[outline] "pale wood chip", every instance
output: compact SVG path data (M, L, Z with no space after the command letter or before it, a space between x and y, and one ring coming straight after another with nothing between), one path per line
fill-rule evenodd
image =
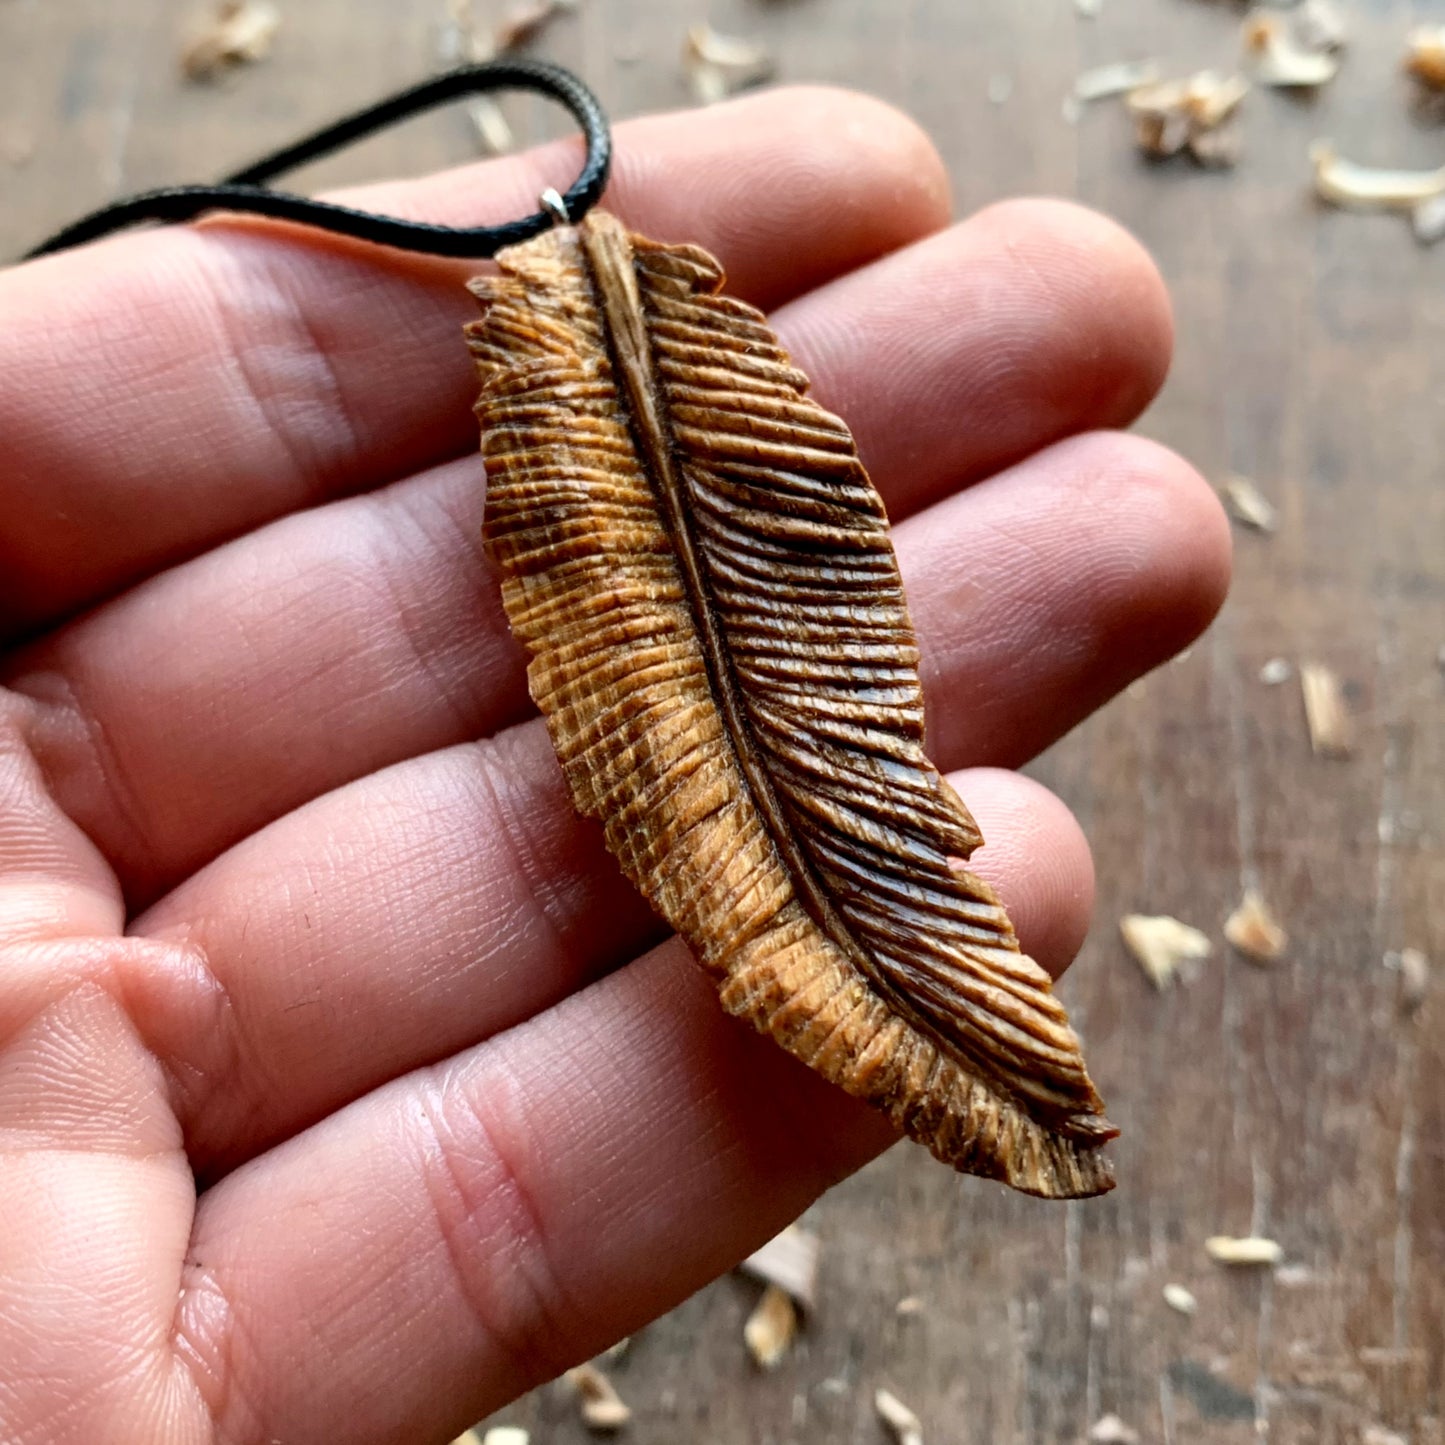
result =
M1187 149L1200 164L1220 166L1231 165L1239 159L1240 135L1234 128L1220 129L1235 113L1250 88L1242 77L1205 70L1183 77L1150 83L1130 89L1125 102L1134 124L1136 146L1147 155L1166 158Z
M1404 65L1405 71L1432 90L1445 90L1445 25L1418 27L1410 33Z
M1361 1436L1361 1445L1409 1445L1407 1437L1378 1425L1370 1425L1365 1428Z
M477 139L484 153L494 155L507 153L515 148L515 137L511 127L498 103L488 97L483 96L472 99L468 104L467 113Z
M259 61L268 54L281 21L281 11L271 0L223 0L184 46L181 55L181 66L187 77L193 80L211 79L232 66Z
M776 1284L768 1284L744 1327L744 1340L756 1364L765 1371L775 1368L788 1352L798 1332L799 1324L797 1312L791 1296Z
M1239 475L1232 475L1221 484L1220 492L1232 517L1252 529L1265 533L1274 533L1278 526L1278 514L1275 507L1249 478Z
M1225 126L1196 132L1189 137L1188 150L1195 161L1203 167L1222 169L1235 167L1242 153L1242 134L1237 126Z
M1386 967L1400 974L1400 1009L1408 1016L1414 1015L1423 1004L1430 988L1431 978L1431 965L1426 953L1416 948L1411 947L1385 953L1384 962Z
M530 1432L520 1427L503 1425L490 1428L482 1438L481 1445L530 1445Z
M1246 891L1240 904L1225 921L1223 931L1226 939L1235 949L1254 962L1269 963L1279 958L1288 944L1288 936L1280 924L1272 917L1259 893L1252 889Z
M1275 1241L1267 1238L1251 1236L1245 1237L1213 1236L1205 1241L1205 1250L1213 1260L1222 1264L1234 1266L1271 1266L1279 1264L1283 1256L1282 1247Z
M1181 115L1163 115L1146 112L1134 115L1135 145L1142 153L1155 158L1166 158L1179 154L1190 145L1191 138L1189 121Z
M683 66L696 99L702 104L711 104L737 91L765 82L774 75L775 63L770 53L760 45L742 38L723 34L705 22L689 27L683 49Z
M564 1378L576 1393L580 1403L582 1420L589 1430L596 1432L609 1432L619 1430L631 1420L631 1409L620 1398L608 1377L590 1361L567 1371Z
M1332 49L1316 49L1307 44L1285 14L1274 11L1256 11L1245 17L1243 29L1244 47L1254 57L1255 77L1261 84L1282 88L1316 88L1332 80L1338 71L1339 59Z
M1260 681L1266 685L1275 686L1285 683L1293 676L1293 667L1287 659L1280 657L1267 660L1262 666L1259 675Z
M527 0L511 9L497 28L493 37L494 47L497 53L504 53L526 44L537 37L550 21L563 11L575 8L563 0Z
M1312 750L1319 756L1340 759L1349 757L1353 753L1355 729L1346 704L1340 679L1330 668L1317 663L1301 663L1300 680Z
M1411 212L1411 224L1416 239L1423 245L1431 245L1445 238L1445 192L1418 204Z
M1139 1445L1140 1437L1137 1431L1126 1425L1117 1414L1108 1414L1100 1419L1090 1428L1087 1438L1094 1445Z
M1197 1311L1198 1306L1195 1296L1183 1285L1176 1283L1167 1283L1163 1288L1163 1298L1169 1307L1179 1313L1192 1317Z
M897 1445L923 1445L924 1438L920 1419L901 1400L886 1389L880 1388L874 1394L875 1410L879 1418L892 1435Z
M1340 158L1329 140L1319 139L1312 144L1309 152L1314 171L1314 187L1320 198L1339 207L1358 210L1398 210L1413 214L1421 205L1445 193L1445 166L1432 170L1407 170L1364 166Z
M777 1285L805 1310L810 1311L815 1307L821 1241L811 1232L795 1224L789 1226L741 1263L740 1271L767 1284Z
M1303 46L1313 51L1333 51L1343 48L1348 38L1346 23L1342 13L1332 0L1302 0L1291 16L1295 35Z
M1113 62L1094 67L1079 74L1074 83L1072 94L1079 102L1091 102L1126 94L1157 82L1160 74L1158 61L1150 59L1136 61Z
M912 1317L923 1313L926 1308L926 1303L921 1296L909 1295L899 1300L895 1306L895 1315L902 1317Z
M1196 965L1212 953L1212 944L1204 933L1168 915L1155 916L1132 914L1121 917L1119 925L1123 941L1158 990L1164 990L1178 978L1182 982L1189 982Z
M1084 18L1096 18L1101 14L1103 7L1103 0L1074 0L1074 7L1077 14Z
M482 1437L475 1428L469 1428L451 1442L451 1445L487 1445L487 1440Z
M1249 84L1243 77L1235 74L1225 75L1206 70L1191 76L1184 85L1183 109L1198 130L1211 130L1221 125L1235 115L1249 91Z

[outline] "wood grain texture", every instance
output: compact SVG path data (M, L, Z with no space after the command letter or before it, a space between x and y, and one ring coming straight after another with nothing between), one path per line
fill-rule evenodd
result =
M727 1278L642 1334L610 1372L636 1414L627 1441L877 1445L870 1391L884 1383L920 1413L931 1440L960 1445L1074 1445L1108 1411L1163 1445L1359 1445L1372 1425L1425 1445L1445 1440L1445 989L1405 1021L1384 953L1408 945L1445 959L1445 688L1435 658L1444 639L1445 250L1418 251L1396 220L1317 212L1306 196L1308 140L1327 133L1353 158L1438 165L1443 132L1413 118L1396 67L1411 19L1445 19L1438 1L1344 0L1353 35L1340 79L1312 104L1256 93L1244 103L1245 159L1234 175L1144 166L1131 157L1124 118L1105 105L1067 126L1059 102L1081 66L1152 53L1186 67L1235 63L1237 8L1220 0L1106 0L1098 21L1075 21L1066 0L716 0L707 9L720 28L767 37L786 77L857 85L898 102L929 129L951 167L960 212L1021 191L1072 194L1122 220L1151 247L1174 295L1180 350L1169 388L1142 425L1212 475L1249 473L1282 509L1276 537L1239 536L1233 596L1207 639L1068 738L1033 769L1078 811L1095 850L1100 899L1092 941L1060 987L1123 1136L1115 1149L1120 1188L1104 1200L1059 1208L954 1177L914 1148L896 1150L827 1197L811 1217L825 1243L818 1305L794 1354L766 1377L751 1368L740 1332L760 1286ZM429 0L291 5L272 60L213 93L181 88L172 65L183 0L0 0L0 123L34 137L30 163L0 172L0 240L8 254L118 189L217 172L424 70L444 7ZM620 115L686 101L675 57L702 0L585 0L579 17L549 34L543 51L585 71ZM1257 885L1292 935L1291 951L1267 972L1220 952L1193 986L1158 996L1116 942L1120 913L1170 911L1215 934L1247 884ZM1343 675L1360 730L1355 758L1342 763L1311 756L1298 691L1257 681L1271 656L1323 660ZM465 119L438 115L306 177L317 182L428 168L470 153ZM1281 1240L1283 1273L1225 1272L1203 1255L1206 1236L1257 1230ZM543 1389L504 1414L546 1445L589 1440L562 1393ZM1192 1321L1167 1309L1159 1292L1184 1282L1200 1301ZM1013 82L1006 104L986 98L993 75ZM524 103L514 116L524 135L544 114ZM923 1299L921 1314L893 1314L905 1295Z
M983 839L967 809L926 757L918 652L882 502L863 469L847 426L804 395L808 384L757 310L724 294L719 263L697 246L653 244L600 211L498 256L501 272L472 282L484 315L467 329L482 392L477 407L488 474L485 537L514 633L532 654L528 677L580 812L598 820L625 873L719 978L722 1004L956 1167L1051 1199L1096 1195L1113 1184L1099 1146L1114 1135L1046 971L1023 953L995 892L963 865Z

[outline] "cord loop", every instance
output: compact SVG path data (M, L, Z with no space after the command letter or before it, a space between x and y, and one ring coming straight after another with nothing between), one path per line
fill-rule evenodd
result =
M559 100L581 125L586 139L586 159L579 177L560 198L562 212L575 224L597 203L606 185L612 153L609 125L598 99L582 81L562 67L535 59L505 59L453 69L347 117L211 185L182 185L153 190L115 202L71 224L26 254L27 260L79 245L143 221L185 222L214 209L272 217L403 250L450 257L488 258L503 248L533 238L557 224L557 213L547 205L525 218L489 227L451 227L389 217L269 188L265 182L412 115L461 97L502 89L532 90Z

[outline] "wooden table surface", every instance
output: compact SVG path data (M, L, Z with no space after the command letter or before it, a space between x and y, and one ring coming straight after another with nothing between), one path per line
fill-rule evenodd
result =
M1307 144L1324 133L1359 160L1434 165L1445 159L1445 131L1412 111L1397 61L1411 20L1445 15L1387 0L1342 0L1353 34L1343 74L1313 102L1258 91L1245 103L1245 158L1233 174L1136 161L1117 105L1100 105L1069 125L1060 103L1080 67L1125 56L1157 55L1179 68L1235 63L1239 11L1207 0L1106 0L1099 19L1079 19L1068 0L735 0L710 7L718 27L767 39L786 77L854 85L895 100L927 126L951 166L961 212L1013 192L1076 195L1131 226L1157 256L1177 303L1180 354L1170 383L1141 426L1213 475L1246 472L1279 504L1278 535L1238 534L1236 585L1219 623L1188 655L1142 682L1041 760L1035 770L1076 809L1094 845L1100 883L1096 928L1063 988L1118 1126L1118 1191L1094 1203L1049 1206L953 1176L910 1145L895 1149L809 1213L825 1247L819 1307L796 1351L769 1376L751 1367L739 1333L757 1286L725 1278L640 1335L611 1371L636 1414L627 1440L725 1445L880 1441L871 1394L884 1383L920 1413L928 1442L1072 1444L1112 1412L1150 1442L1362 1442L1440 1445L1445 1429L1445 985L1408 1018L1385 954L1411 946L1445 959L1445 251L1418 248L1402 220L1321 211L1308 198ZM179 0L0 0L0 253L7 254L116 192L217 172L423 73L434 64L444 0L291 0L273 57L216 88L185 85L175 71ZM687 102L677 58L685 25L705 12L704 0L584 0L538 47L589 76L618 115ZM1214 935L1245 885L1257 885L1289 926L1287 958L1261 970L1218 948L1192 985L1160 995L1121 950L1114 922L1125 911L1173 913ZM1323 661L1344 678L1360 746L1346 762L1311 756L1298 686L1263 684L1260 666L1272 657ZM427 169L471 154L467 123L455 112L414 124L304 177L307 183ZM570 1401L554 1386L504 1412L542 1443L584 1440ZM1206 1236L1256 1232L1279 1240L1287 1263L1277 1272L1221 1269L1204 1255ZM1192 1320L1163 1304L1164 1284L1184 1283L1199 1300ZM525 136L541 113L525 103L514 112ZM894 1304L912 1294L922 1311L899 1317Z

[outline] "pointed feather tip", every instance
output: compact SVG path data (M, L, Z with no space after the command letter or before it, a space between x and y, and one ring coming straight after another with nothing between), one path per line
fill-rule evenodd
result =
M1118 1136L1119 1130L1101 1115L1076 1115L1047 1127L1025 1115L1014 1114L1015 1129L1006 1131L993 1157L985 1160L972 1151L962 1156L956 1150L938 1147L946 1140L922 1140L934 1155L958 1171L987 1177L1029 1196L1052 1200L1095 1198L1117 1187L1112 1161L1101 1152L1102 1146ZM1012 1134L1012 1147L1004 1141Z

